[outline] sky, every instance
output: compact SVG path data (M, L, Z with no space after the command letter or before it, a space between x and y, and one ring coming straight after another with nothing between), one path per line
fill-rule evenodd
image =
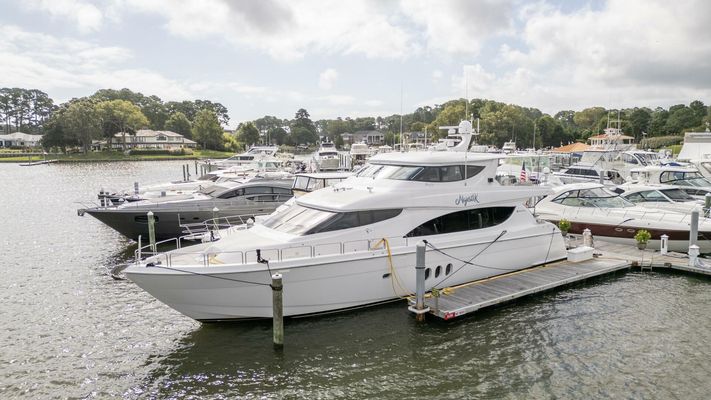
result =
M530 1L498 0L6 0L0 1L0 87L18 87L45 90L58 104L74 97L88 96L100 88L129 89L170 101L205 99L222 103L229 111L231 126L267 115L291 119L299 108L305 108L314 120L342 117L381 116L411 112L421 106L433 106L457 98L483 98L535 108L552 115L561 110L581 110L595 105L613 109L638 106L663 107L699 100L711 104L711 1L703 0L552 0Z

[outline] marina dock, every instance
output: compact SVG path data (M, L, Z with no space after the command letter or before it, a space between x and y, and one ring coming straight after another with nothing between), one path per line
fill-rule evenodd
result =
M507 303L523 297L567 286L594 278L634 269L644 271L665 270L711 277L711 264L706 268L702 261L695 266L689 266L689 257L684 253L668 253L663 255L658 251L649 249L641 250L629 245L619 245L600 241L596 245L593 258L585 261L575 262L565 260L444 289L425 298L424 306L429 309L429 314L445 320L450 320L483 309Z

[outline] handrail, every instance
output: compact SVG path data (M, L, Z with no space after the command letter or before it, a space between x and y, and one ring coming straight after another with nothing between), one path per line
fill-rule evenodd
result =
M275 248L261 249L263 254L266 252L275 252L276 256L276 260L270 261L282 261L291 259L310 258L315 258L327 256L369 252L378 251L385 251L381 248L372 248L373 244L382 240L382 238L371 238L349 241L323 243L308 245L291 246ZM150 254L149 257L160 257L155 262L161 263L164 256L166 266L171 267L175 257L198 256L202 258L202 266L206 267L224 265L243 265L248 263L248 253L256 253L256 249L247 252L240 250L211 251L209 248L202 251L189 252L175 252L155 253L151 251L146 252L142 250L150 247L150 245L140 247L136 251L136 264L139 264L144 259L138 258L144 254ZM385 238L394 243L398 243L392 247L408 246L409 242L408 238L398 237ZM230 254L238 255L237 259L226 264L217 259L218 256ZM304 254L299 254L295 257L290 257L284 253L291 249L304 249ZM176 240L180 241L179 238L165 240L157 243L156 245ZM332 247L334 251L328 252L323 252L317 251L327 249ZM354 245L351 252L347 250L349 244Z

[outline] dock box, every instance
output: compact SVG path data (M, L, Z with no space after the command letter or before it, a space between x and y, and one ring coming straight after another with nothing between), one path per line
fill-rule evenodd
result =
M579 262L587 260L594 258L593 257L594 248L587 246L580 246L567 250L567 260L571 262Z

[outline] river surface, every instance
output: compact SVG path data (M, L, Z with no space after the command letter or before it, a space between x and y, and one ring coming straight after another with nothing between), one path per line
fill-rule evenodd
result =
M322 317L287 321L283 353L272 349L270 322L200 324L161 304L129 281L116 281L108 275L109 268L130 258L136 245L89 216L78 217L76 201L92 202L99 188L130 188L135 180L147 184L181 178L181 162L160 162L61 164L27 167L0 163L0 211L0 399L88 398L223 398L462 399L473 398L536 399L557 398L706 399L711 397L711 282L694 277L654 273L627 273L532 298L450 323L432 321L417 325L402 303Z

